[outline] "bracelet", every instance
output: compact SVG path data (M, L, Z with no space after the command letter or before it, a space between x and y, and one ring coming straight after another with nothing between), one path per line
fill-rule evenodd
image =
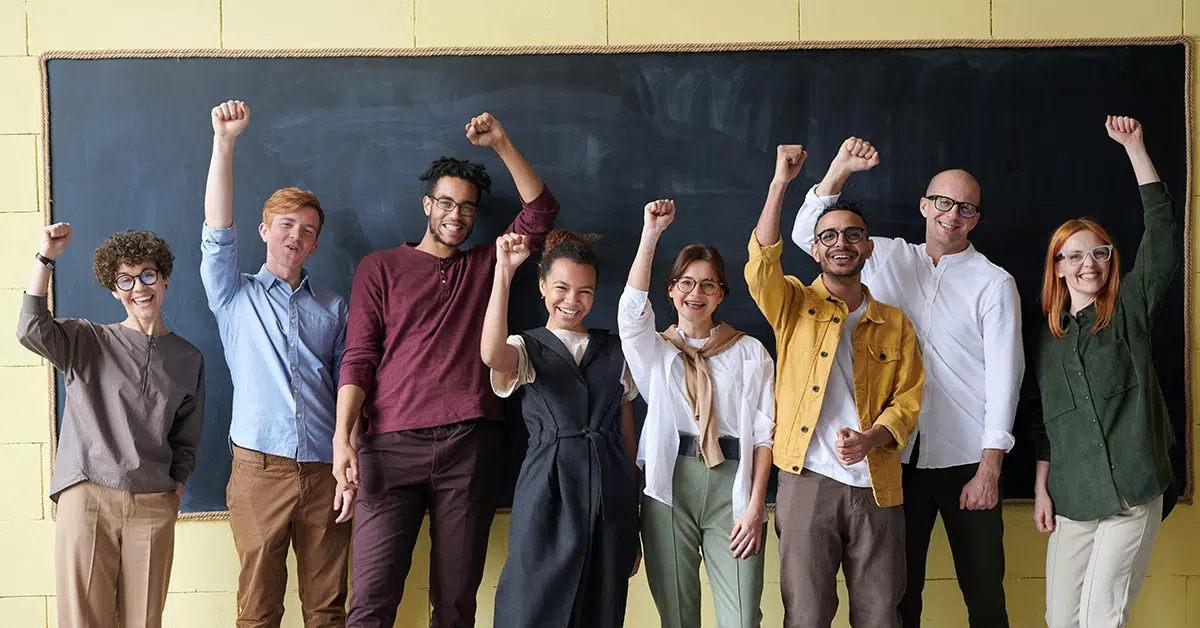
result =
M53 270L56 264L55 260L42 255L40 252L35 253L35 258L49 269Z

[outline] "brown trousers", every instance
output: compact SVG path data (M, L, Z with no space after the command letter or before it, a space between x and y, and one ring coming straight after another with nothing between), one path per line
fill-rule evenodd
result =
M904 593L906 581L904 515L901 507L880 508L875 502L871 489L852 487L804 468L799 475L783 471L779 473L776 514L776 530L780 540L781 586L787 628L829 628L834 618L839 604L836 579L839 566L843 569L850 600L850 624L855 627L874 628L898 628L900 624L898 605Z
M287 580L286 560L290 543L296 552L300 599L305 628L341 628L345 626L345 605L347 597L347 577L351 523L335 524L337 513L332 508L336 487L331 465L323 463L299 463L294 459L266 454L234 446L232 471L226 494L232 531L241 566L237 597L239 610L237 628L276 628L282 621Z
M180 501L175 492L135 493L83 481L70 487L59 495L57 506L55 570L59 627L64 628L161 628L173 556L175 525Z

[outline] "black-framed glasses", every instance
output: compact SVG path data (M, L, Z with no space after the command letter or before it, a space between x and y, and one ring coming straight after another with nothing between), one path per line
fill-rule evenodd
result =
M866 236L866 229L861 227L852 226L839 230L833 228L829 228L820 232L816 236L817 240L827 247L832 247L836 245L840 236L844 239L847 244L856 244L862 241Z
M460 214L465 217L471 217L477 214L478 208L477 204L470 201L459 203L450 197L435 197L429 196L439 210L447 212L451 211L457 208Z
M976 216L980 212L980 208L976 205L970 203L958 201L949 197L938 195L931 195L924 197L928 200L931 201L936 209L942 212L947 212L956 208L959 216L965 219L970 219Z
M1103 263L1111 260L1114 247L1106 244L1094 247L1087 250L1078 250L1064 251L1060 252L1057 258L1064 261L1071 267L1078 267L1083 263L1086 257L1091 256L1094 261Z
M676 281L675 284L683 294L690 294L698 286L702 294L709 296L716 294L720 289L722 285L718 282L708 279L702 280L698 282L691 278L683 278Z
M135 277L125 274L118 275L115 282L116 287L122 291L129 292L133 290L135 286L135 279L139 281L146 286L152 286L159 280L159 274L158 270L151 268L147 268Z

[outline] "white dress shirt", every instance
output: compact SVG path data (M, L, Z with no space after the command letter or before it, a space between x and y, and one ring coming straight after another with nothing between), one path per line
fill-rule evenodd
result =
M619 303L617 318L623 351L637 388L649 406L639 443L637 464L645 470L645 494L667 505L672 505L673 472L679 449L679 433L699 435L699 427L687 399L683 359L680 350L663 338L655 329L655 319L647 292L626 286ZM742 515L749 500L755 448L771 446L774 426L774 363L761 343L747 334L721 353L708 359L713 390L713 405L720 435L738 437L740 462L735 475L732 499L734 521Z
M810 446L805 455L803 467L847 485L862 488L872 488L868 465L865 459L849 466L843 464L837 457L836 446L839 430L845 427L860 432L861 425L855 399L852 334L866 309L868 301L864 298L858 309L848 314L843 325L840 339L834 354L834 361L826 384L821 408Z
M914 324L923 356L925 385L918 427L920 458L916 463L919 468L943 468L980 462L983 449L1010 450L1015 443L1012 430L1024 367L1019 296L1012 276L969 245L964 252L943 256L935 266L924 245L912 244L898 238L872 237L874 252L862 271L862 279L877 300L900 308ZM815 185L807 194L793 228L793 241L807 252L815 240L814 230L819 213L839 196L816 196ZM902 453L904 463L910 462L912 444Z

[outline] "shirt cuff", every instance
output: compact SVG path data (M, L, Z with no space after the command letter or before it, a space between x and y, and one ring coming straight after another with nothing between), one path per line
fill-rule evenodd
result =
M1012 434L1006 431L998 430L988 430L983 434L982 441L982 449L996 449L1006 452L1010 451L1015 444L1015 439Z
M231 224L231 227L220 229L213 228L204 223L202 226L202 237L205 241L209 241L218 244L228 244L233 243L236 239L236 226Z
M783 240L781 236L774 244L764 246L758 242L756 234L752 231L748 245L748 250L751 262L757 258L772 263L778 263L781 259L783 248Z
M39 296L31 295L27 293L23 293L22 305L21 312L25 314L40 314L48 311L48 295Z
M536 212L557 212L560 207L555 197L551 192L548 186L543 183L543 189L539 195L531 201L527 202L522 201L522 208Z
M813 185L806 194L804 203L807 205L811 203L817 203L824 207L832 204L836 202L840 199L841 194L839 193L827 196L821 196L816 193L816 189L817 185Z

